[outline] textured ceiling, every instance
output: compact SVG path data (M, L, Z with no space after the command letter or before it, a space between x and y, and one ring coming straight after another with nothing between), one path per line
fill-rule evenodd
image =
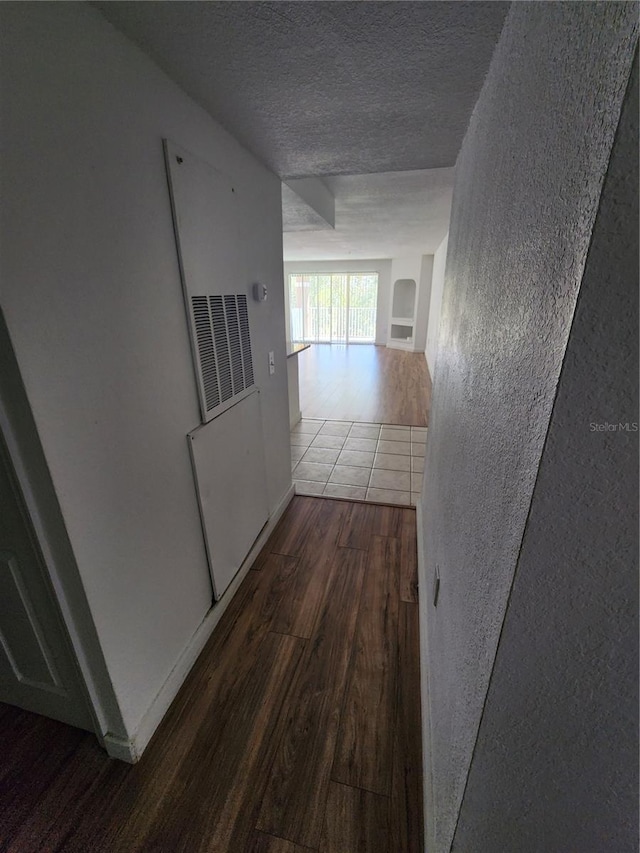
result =
M289 187L283 182L282 187L282 200L283 232L304 231L333 230L333 226Z
M308 2L99 2L93 4L117 27L131 38L231 133L281 177L359 174L453 166L509 6L508 2Z
M422 171L398 172L382 174L332 177L322 179L335 197L335 229L291 231L283 235L284 260L330 260L388 258L434 253L448 230L450 213L454 170L449 168Z

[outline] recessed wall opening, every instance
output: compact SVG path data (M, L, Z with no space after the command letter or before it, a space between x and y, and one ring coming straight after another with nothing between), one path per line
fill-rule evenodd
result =
M391 329L391 338L395 340L400 340L407 341L411 340L413 333L413 327L404 325L392 324Z
M412 279L399 279L394 284L392 306L392 317L412 320L414 315L415 302L416 296L416 282Z

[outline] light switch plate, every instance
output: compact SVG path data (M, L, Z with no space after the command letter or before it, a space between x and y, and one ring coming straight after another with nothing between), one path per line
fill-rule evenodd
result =
M274 352L270 351L268 355L269 357L269 374L271 375L275 374L275 361Z

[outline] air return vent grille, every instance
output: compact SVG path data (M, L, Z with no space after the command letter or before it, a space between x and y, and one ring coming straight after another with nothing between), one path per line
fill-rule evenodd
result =
M254 384L254 380L247 301L246 295L191 296L191 302L193 325L195 332L204 421L209 420L217 408L228 402Z

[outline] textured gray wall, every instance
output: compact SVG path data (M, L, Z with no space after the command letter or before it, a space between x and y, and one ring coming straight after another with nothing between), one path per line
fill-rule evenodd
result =
M428 652L422 668L429 702L425 754L435 798L426 822L432 849L443 853L450 849L536 478L604 178L633 57L637 12L634 4L517 3L512 6L458 159L423 496L423 526L427 581L438 564L441 577L440 599L436 610L422 597L422 622L427 625ZM468 851L494 853L473 841Z
M638 849L637 818L637 630L638 568L637 485L638 433L616 430L592 431L590 424L638 422L638 160L638 85L636 64L607 174L531 508L453 847L459 853L480 851L632 853Z

